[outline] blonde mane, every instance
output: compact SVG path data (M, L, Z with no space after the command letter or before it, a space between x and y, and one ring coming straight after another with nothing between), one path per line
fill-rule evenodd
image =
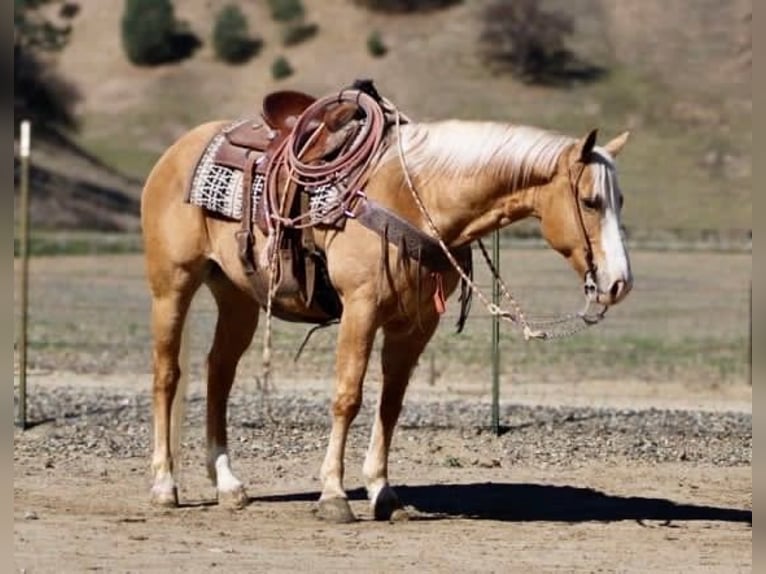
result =
M557 160L564 149L575 142L574 138L532 127L489 122L477 122L450 120L435 123L407 124L401 127L402 145L407 166L412 176L427 179L435 176L452 177L474 177L480 175L510 178L512 189L517 189L536 179L548 179L554 174ZM398 147L394 131L392 145L382 159L384 163L391 160L398 161Z

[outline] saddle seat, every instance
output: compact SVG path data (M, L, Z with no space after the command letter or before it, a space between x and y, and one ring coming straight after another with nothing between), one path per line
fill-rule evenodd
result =
M293 127L295 122L308 107L316 101L316 98L302 92L286 90L271 93L265 96L262 103L262 115L267 124L275 130L289 132Z
M249 120L236 124L224 133L225 137L215 156L216 163L238 170L244 170L248 157L252 152L266 153L272 145L275 149L281 141L289 135L298 118L316 99L311 96L300 92L286 90L271 93L264 97L261 115L264 123Z

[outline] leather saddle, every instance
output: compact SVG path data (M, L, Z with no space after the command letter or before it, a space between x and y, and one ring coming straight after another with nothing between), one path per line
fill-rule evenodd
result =
M301 159L306 162L316 162L330 156L343 146L356 131L348 128L357 111L357 106L341 102L321 110L319 117L309 120L299 127L299 119L317 99L305 93L287 90L274 92L265 96L262 103L261 120L242 121L227 130L214 158L215 163L243 172L243 210L242 223L237 235L240 258L247 273L253 281L259 281L252 225L256 225L264 235L269 236L267 202L263 199L266 193L277 194L286 211L277 215L291 217L308 208L308 195L288 181L285 173L267 174L270 162L291 134L297 144L304 147ZM339 298L329 283L323 253L315 247L312 229L284 229L279 250L279 280L278 295L301 295L310 309L316 292L318 306L327 316L325 320L338 318L342 309ZM258 205L252 205L252 188L254 177L264 177L265 186L271 186L276 189L264 189ZM321 125L322 131L314 133Z
M315 164L331 158L359 133L359 105L354 102L340 100L309 110L317 100L310 95L294 91L279 91L268 94L263 100L260 119L239 122L227 129L214 158L214 162L243 172L243 214L240 228L236 233L241 261L255 288L262 293L268 282L267 269L258 269L256 263L253 226L257 226L265 236L269 236L268 218L272 216L293 217L307 212L309 192L291 181L285 165L271 161L284 150L284 144L288 143L300 149L300 162ZM279 247L278 295L286 295L298 300L305 312L297 314L281 310L278 300L273 300L273 314L285 320L324 323L339 318L342 312L342 303L329 278L324 251L316 247L311 226L302 229L290 228L283 229ZM397 245L401 258L413 258L436 274L452 268L452 264L445 256L438 242L407 221L371 200L365 199L358 204L355 214L357 222L380 235L383 241ZM461 307L458 330L462 329L470 307L471 292L466 283L461 281ZM470 246L466 245L452 252L470 275L472 266ZM264 188L257 205L252 206L254 177L263 177ZM266 195L285 207L282 213L266 213L272 207L264 207ZM378 93L370 86L355 86L373 96Z
M271 147L275 147L290 133L298 118L316 100L311 96L297 91L280 91L268 94L263 101L261 113L264 123L256 121L246 121L238 124L224 133L225 138L215 157L215 162L234 169L244 170L247 159L253 152L264 153Z
M293 132L300 117L316 100L313 96L295 91L287 90L269 93L263 99L261 115L263 122L255 121L245 121L224 132L225 138L215 157L215 162L235 169L244 170L248 156L252 153L265 153L274 152L283 141ZM324 134L318 138L304 154L303 161L315 161L331 154L350 138L349 130L343 130L353 118L357 110L356 106L350 106L346 103L340 103L326 109L321 120L311 120L298 135L299 142L305 139L322 124L326 127Z

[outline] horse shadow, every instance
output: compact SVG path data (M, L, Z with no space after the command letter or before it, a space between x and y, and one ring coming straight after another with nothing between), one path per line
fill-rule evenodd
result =
M752 524L752 510L673 502L667 499L613 495L589 488L531 483L470 483L409 486L405 485L395 488L403 505L416 509L414 519L438 519L461 518L514 522L611 522L631 520L641 523L645 521L661 521L668 525L675 521L710 521ZM275 502L316 501L320 497L318 492L298 493L253 497L250 502ZM363 500L367 497L363 488L348 491L349 500Z

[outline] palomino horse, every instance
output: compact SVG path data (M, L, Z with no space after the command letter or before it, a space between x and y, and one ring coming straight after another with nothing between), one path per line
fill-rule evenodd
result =
M598 147L595 130L580 140L536 128L489 122L445 121L430 123L406 123L386 130L382 151L371 168L363 193L429 235L436 230L444 245L456 249L523 218L538 218L546 242L568 260L583 283L587 297L606 307L620 302L632 288L632 273L620 229L621 196L614 159L629 138L627 132ZM250 344L265 302L244 272L235 235L241 225L184 201L196 164L209 140L228 122L211 122L192 129L167 150L150 173L142 195L142 218L147 274L152 296L154 448L152 502L165 506L178 505L171 437L171 419L180 373L178 356L184 320L195 292L204 282L217 302L218 319L207 363L207 464L220 502L240 507L248 501L242 481L234 476L227 448L227 401L240 357ZM389 519L403 508L388 480L389 449L411 372L439 323L438 296L449 297L458 286L459 272L451 267L438 275L421 266L396 264L398 248L350 217L342 229L313 226L313 242L325 254L328 276L343 305L338 330L334 396L332 400L330 437L321 470L321 491L317 515L332 521L354 520L343 485L345 448L349 428L361 406L363 382L376 332L382 329L382 385L362 473L375 519ZM301 313L290 301L277 300L295 316ZM267 238L255 229L255 246L263 245Z

